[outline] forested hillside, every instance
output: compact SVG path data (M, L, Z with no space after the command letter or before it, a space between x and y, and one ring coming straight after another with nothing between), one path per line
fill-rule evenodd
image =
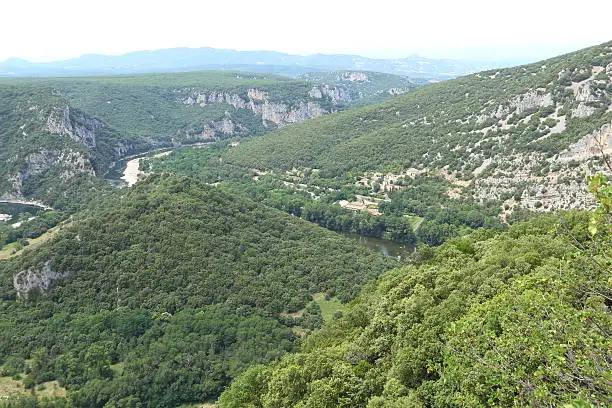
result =
M0 79L0 159L7 164L0 169L0 196L35 197L49 201L54 195L48 191L60 184L67 184L78 175L103 176L112 162L124 156L160 146L173 146L186 143L258 135L285 125L302 121L348 107L352 102L374 95L390 97L400 89L405 92L416 87L404 78L390 75L379 78L365 74L339 84L303 81L275 75L232 72L192 72L184 73L131 75L99 77ZM367 89L360 87L360 83L368 81Z
M333 72L295 80L272 75L223 72L133 75L108 77L14 79L0 84L0 198L35 197L55 206L20 210L6 206L0 224L0 242L14 246L0 248L0 288L0 406L121 408L204 406L265 408L557 406L567 408L611 406L612 188L607 177L612 169L612 42L535 64L481 73L422 88L373 106L338 112L353 103L394 95L410 88L402 79L392 88L393 77L369 72ZM102 177L114 161L130 154L161 146L170 147L161 154L131 161L140 165L141 180L127 188L115 188ZM383 256L337 233L393 241L411 252L397 257ZM52 227L34 245L27 240ZM535 216L536 211L572 210Z
M310 336L300 352L268 366L254 366L241 375L220 398L219 407L458 407L523 406L606 407L611 405L610 362L612 349L609 281L612 264L612 233L609 214L567 213L560 216L544 216L514 226L504 233L480 230L464 238L453 240L434 250L421 251L416 264L385 273L376 283L366 286L360 295L340 317Z
M182 174L216 186L220 189L244 196L338 232L388 239L400 244L421 242L430 245L438 245L446 240L481 227L503 229L504 225L528 217L530 212L516 211L502 222L499 217L502 206L499 200L485 200L481 202L449 196L447 192L452 186L450 182L439 176L418 175L414 179L407 177L401 181L401 189L389 193L376 187L354 184L353 178L337 179L323 179L315 172L260 173L254 175L252 170L226 163L222 160L228 148L222 144L215 144L203 149L180 149L166 156L145 161L143 165L148 172ZM345 207L350 201L360 207Z
M287 127L233 149L224 158L225 162L261 170L287 171L296 168L306 171L318 170L318 178L352 179L355 185L363 177L367 179L379 178L393 185L398 178L426 172L440 174L452 181L461 196L478 199L499 199L510 207L518 205L531 209L578 208L594 204L581 186L584 172L602 168L600 155L612 151L612 42L530 65L479 73L429 86L380 104L316 119L297 126Z
M96 208L77 215L50 242L0 263L0 362L4 375L18 376L29 389L56 379L67 390L72 406L124 406L128 403L154 407L172 407L184 402L202 402L216 398L229 381L251 364L270 361L295 348L300 334L321 324L320 310L312 305L307 313L302 310L317 292L346 301L357 295L362 285L399 263L300 219L185 178L154 177L130 189L109 193Z

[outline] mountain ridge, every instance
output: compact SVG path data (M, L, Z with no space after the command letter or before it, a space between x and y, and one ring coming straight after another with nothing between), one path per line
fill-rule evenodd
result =
M147 50L130 52L122 55L87 54L78 57L60 61L33 63L20 59L9 59L0 63L0 76L47 76L131 73L208 69L226 67L230 69L241 66L247 70L259 72L285 73L293 76L312 71L347 70L357 70L376 71L430 80L442 80L490 68L503 66L504 62L486 62L463 60L428 58L412 55L405 58L385 59L371 58L347 54L316 54L305 56L272 51L239 51L228 49L217 49L208 47L196 48L182 48Z
M104 174L111 163L124 156L153 148L175 146L185 143L258 135L279 127L350 107L355 102L368 103L415 89L418 85L402 77L375 73L349 71L360 77L355 81L311 81L270 74L224 71L185 72L86 77L42 78L0 78L0 125L0 136L4 149L0 155L8 160L9 165L0 170L0 196L7 194L16 197L35 194L49 195L43 189L57 187L46 181L64 182L77 174ZM43 186L27 189L26 181L42 177L48 180L29 184Z
M478 199L497 198L514 207L521 200L529 209L577 208L595 205L582 186L583 173L603 169L600 156L612 153L612 42L532 64L510 68L486 71L428 86L380 104L343 112L272 132L264 137L247 141L223 156L227 162L264 171L290 172L294 168L305 170L316 169L320 178L340 179L351 173L358 184L360 174L370 185L373 178L382 178L392 191L402 187L394 181L427 171L437 172L453 182L458 191Z

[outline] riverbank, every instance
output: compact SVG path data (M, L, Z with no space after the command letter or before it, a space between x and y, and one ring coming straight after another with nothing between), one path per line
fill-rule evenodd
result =
M126 167L120 179L124 181L128 186L132 186L138 181L138 177L144 173L139 169L140 163L141 158L137 158L131 160L126 163Z
M4 199L0 199L0 203L25 205L28 206L33 206L38 207L44 210L53 210L53 208L39 201L31 201L18 199L6 198Z
M187 144L169 148L160 148L152 149L148 151L133 155L127 156L113 163L112 168L108 171L117 171L116 167L122 164L126 165L119 178L125 184L123 185L131 186L138 181L139 176L146 174L140 170L140 159L147 157L157 158L166 156L172 153L174 149L187 147L194 148L201 148L211 144L213 142L199 142L197 143ZM104 177L110 181L117 180L116 178L110 177L112 178Z

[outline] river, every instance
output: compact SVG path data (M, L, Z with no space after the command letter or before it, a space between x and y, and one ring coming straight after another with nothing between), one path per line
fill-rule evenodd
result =
M351 233L347 233L343 235L369 248L380 252L388 256L406 258L414 252L416 248L414 245L408 244L400 244L396 242L381 238L367 237Z
M416 247L410 244L400 244L383 238L367 237L356 234L344 233L345 236L356 241L369 248L380 252L385 255L405 259L415 251ZM121 161L117 162L119 168L125 167L120 178L124 183L118 182L119 185L124 185L131 186L137 182L139 175L144 174L139 168L141 158L147 157L162 157L171 153L172 149L156 149L137 155L128 157ZM210 143L199 143L180 147L202 147ZM108 180L116 183L118 180Z
M0 199L0 206L15 206L17 207L22 206L26 208L29 207L37 207L44 210L53 210L53 208L48 206L41 202L37 201L32 201L16 199ZM29 212L28 210L24 212Z
M126 167L121 178L128 186L132 186L134 184L138 181L138 176L143 173L139 168L141 158L130 159L126 164Z
M38 213L41 209L44 210L51 209L49 207L37 202L32 202L17 200L0 200L0 222L8 222L13 220L13 227L15 228L21 225L21 222L15 223L15 218L20 214L31 214L28 216L23 216L23 219L32 219L34 215Z

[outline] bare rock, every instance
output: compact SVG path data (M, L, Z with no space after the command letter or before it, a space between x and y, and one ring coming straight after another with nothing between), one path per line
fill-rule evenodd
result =
M63 274L52 270L50 265L51 261L47 260L40 269L33 268L29 268L14 275L13 280L13 285L17 293L18 297L23 297L27 299L30 292L35 289L43 293L48 291L55 280L65 277L68 274Z
M53 109L45 124L44 129L50 133L69 137L75 141L91 149L96 147L97 139L101 133L102 129L104 125L101 121L87 117L77 112L73 111L67 106L62 109L58 108Z
M553 105L554 102L551 93L544 93L538 90L530 91L524 94L515 96L510 102L510 106L516 109L517 114L519 114L526 110L533 108L539 107L543 107Z
M587 105L583 102L581 102L576 108L572 109L572 117L580 118L584 118L589 116L593 114L594 113L596 109L592 107Z

